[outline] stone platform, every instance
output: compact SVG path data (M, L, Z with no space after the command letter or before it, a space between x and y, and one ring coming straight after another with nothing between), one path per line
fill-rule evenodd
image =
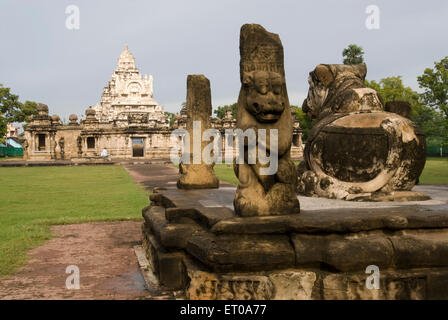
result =
M300 214L292 215L242 218L235 216L232 204L235 188L227 188L198 190L158 189L151 196L151 206L143 209L143 242L149 260L162 285L173 290L185 290L186 296L191 299L431 299L448 298L448 207L444 189L434 187L424 191L433 199L428 201L393 203L358 203L317 198L300 198L302 210ZM367 289L365 268L370 265L378 266L380 273L380 289Z

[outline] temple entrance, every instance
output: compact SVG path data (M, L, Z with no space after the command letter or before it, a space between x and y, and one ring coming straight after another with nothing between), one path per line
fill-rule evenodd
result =
M90 149L94 149L95 147L95 138L93 137L87 137L87 148Z
M46 135L44 134L38 134L38 151L42 151L45 150L46 144Z
M135 157L143 157L144 155L144 145L143 143L144 139L142 138L132 138L132 156Z

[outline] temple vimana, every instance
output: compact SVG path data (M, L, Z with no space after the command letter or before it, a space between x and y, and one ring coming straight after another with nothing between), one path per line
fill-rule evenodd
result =
M75 161L79 160L83 161L99 159L102 151L105 147L112 159L145 159L166 160L170 159L170 150L176 142L171 140L172 131L179 128L185 128L187 120L187 113L185 107L176 114L172 123L160 104L153 97L153 76L142 75L136 66L134 57L127 46L118 58L118 64L109 82L103 90L100 102L85 110L85 120L79 120L76 114L69 115L69 124L63 124L58 115L50 115L48 106L42 104L38 105L38 115L34 115L25 129L24 157L28 160L58 160L63 159ZM298 120L293 120L293 144L291 148L292 158L301 158L303 153L302 132ZM229 107L222 119L210 119L212 128L219 129L224 135L224 130L235 127L236 121L233 117L232 111ZM223 139L223 152L225 149L225 144Z

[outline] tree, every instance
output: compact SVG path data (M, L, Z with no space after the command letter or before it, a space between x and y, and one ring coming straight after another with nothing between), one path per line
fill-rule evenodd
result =
M175 114L170 112L166 112L168 111L164 112L165 115L168 119L171 127L174 123L174 120Z
M419 85L419 87L425 90L421 95L424 102L428 106L438 111L442 112L448 120L448 56L439 61L434 63L434 69L428 68L425 69L423 74L417 78Z
M216 113L217 118L221 118L220 119L224 118L226 112L226 108L230 107L232 110L232 114L234 119L236 119L237 107L237 103L233 103L235 104L220 106L218 106L216 110L214 110L215 115Z
M378 83L374 80L370 81L366 80L365 82L366 86L375 90L380 94L383 99L384 103L391 101L406 101L410 103L413 109L418 105L422 105L420 101L420 95L411 88L409 87L405 87L402 82L401 76L393 76L381 79Z
M444 120L441 113L425 105L421 95L409 87L405 87L402 82L401 76L382 78L379 82L365 80L366 86L376 90L382 97L384 103L391 101L406 101L410 103L411 109L410 118L415 123L423 130L427 139L428 143L437 143L445 139L447 128L444 123Z
M343 60L343 64L350 65L354 64L358 64L364 62L363 56L364 54L363 48L355 44L350 44L348 47L343 50L342 54L344 58Z
M313 120L304 113L301 107L300 107L292 105L290 106L295 110L296 114L295 113L295 118L299 121L300 127L303 131L302 136L302 138L304 142L307 140L309 132L311 129L313 125Z
M34 115L38 113L37 111L37 107L38 103L31 101L25 101L21 106L21 110L16 116L16 118L14 122L28 122L29 120L31 115Z
M20 123L28 121L30 116L37 113L37 103L29 101L22 103L19 100L19 96L15 95L10 92L10 88L6 88L0 83L0 140L3 141L7 131L7 123L18 122Z

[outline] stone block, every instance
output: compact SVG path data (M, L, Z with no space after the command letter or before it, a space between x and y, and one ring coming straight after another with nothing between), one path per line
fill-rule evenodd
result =
M379 234L357 235L348 236L336 235L316 235L294 234L292 240L295 250L297 266L321 266L330 270L335 270L344 272L349 271L361 271L370 265L375 265L381 268L387 268L392 265L394 253L392 245L385 235Z
M167 208L166 213L166 219L170 222L176 222L183 218L187 218L191 219L195 221L206 228L211 228L215 224L220 221L224 219L234 217L234 213L231 209L224 207L209 207L197 206L193 208Z
M273 298L275 293L275 289L273 284L267 276L256 274L226 274L212 273L203 270L194 262L188 258L184 260L189 281L186 290L186 295L187 299L196 300L268 300Z
M395 250L395 263L398 268L427 267L443 267L448 266L448 234L447 229L434 229L432 230L408 230L399 235L393 236L390 238Z
M194 231L200 230L200 227L192 220L187 217L179 217L176 223L167 223L165 208L154 206L145 210L143 214L145 220L156 238L165 249L182 249L186 247L188 240ZM170 209L166 209L168 212Z
M321 299L330 300L418 300L426 298L426 276L422 273L405 271L399 272L389 271L381 272L379 289L368 289L365 282L368 275L360 273L349 274L341 273L330 273L323 275L322 285L321 289L323 294Z
M159 252L158 256L159 272L159 280L160 284L172 290L177 290L184 289L187 281L186 276L186 272L185 268L183 264L183 259L184 255L180 252L175 252L163 253Z
M309 300L316 299L316 292L313 293L316 284L317 276L316 272L310 271L290 269L272 273L268 275L269 280L271 281L275 289L275 296L271 299L280 300Z
M171 290L180 290L185 288L187 279L185 267L183 263L184 255L183 253L178 251L172 252L166 251L151 233L151 231L145 223L143 227L143 246L149 262L161 285Z
M186 248L187 252L210 268L215 271L245 271L268 270L290 267L294 265L294 251L287 236L283 235L220 235L216 236L210 233L202 232L195 232L189 240Z

